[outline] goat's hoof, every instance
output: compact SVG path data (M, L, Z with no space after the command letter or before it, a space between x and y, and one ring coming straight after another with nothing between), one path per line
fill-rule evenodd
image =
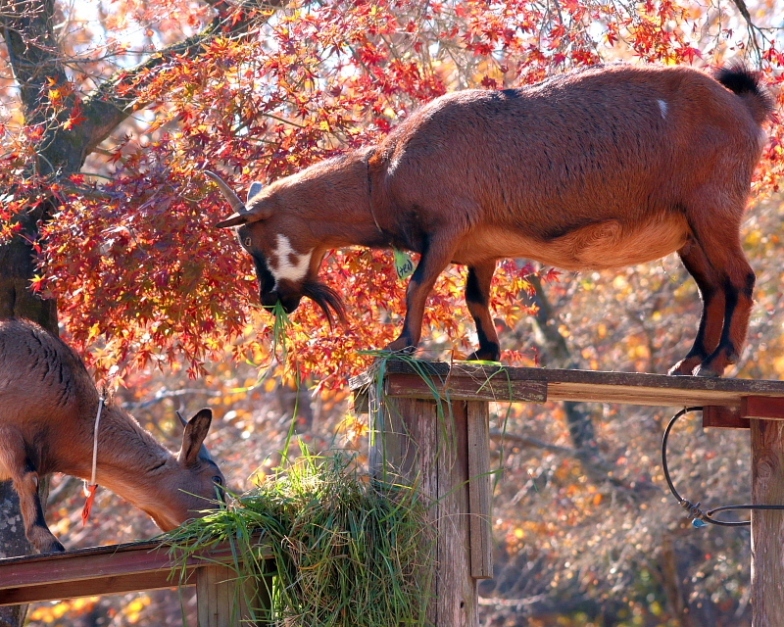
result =
M500 354L492 352L486 351L477 350L469 355L464 359L467 361L479 361L500 362Z
M417 347L413 346L404 344L400 344L396 341L386 346L381 352L390 353L394 355L408 356L412 355L415 351Z
M723 372L718 372L712 368L704 365L700 365L694 372L695 376L707 378L718 378L722 376Z
M690 376L694 374L695 369L699 367L701 363L700 359L687 357L677 363L668 371L668 375L677 376Z
M41 542L33 543L34 547L39 554L62 553L66 551L65 547L60 542L54 538L49 539L49 540Z

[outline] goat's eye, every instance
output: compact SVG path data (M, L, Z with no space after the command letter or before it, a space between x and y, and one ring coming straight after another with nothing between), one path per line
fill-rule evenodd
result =
M212 479L215 484L219 485L223 485L223 479L219 476L214 476Z
M248 237L243 240L243 245L248 249L252 248L251 247L251 239L252 238Z

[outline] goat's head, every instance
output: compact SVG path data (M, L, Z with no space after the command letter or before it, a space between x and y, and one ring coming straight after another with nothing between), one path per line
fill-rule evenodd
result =
M334 313L342 322L345 318L345 307L336 291L318 280L318 271L326 250L313 235L310 224L302 217L286 210L285 180L264 190L260 183L253 183L249 191L247 205L243 202L225 181L212 172L206 171L207 175L216 183L234 210L234 214L218 223L219 228L236 227L240 244L254 259L260 291L260 301L263 307L271 310L279 303L286 313L291 313L297 308L303 296L310 298L322 309L332 325Z
M223 498L224 476L204 445L204 441L209 430L212 419L212 410L203 408L187 422L177 414L184 426L182 445L177 455L168 461L161 484L166 490L165 495L159 494L155 503L142 507L164 531L171 530L191 518L198 516L198 512L216 507Z

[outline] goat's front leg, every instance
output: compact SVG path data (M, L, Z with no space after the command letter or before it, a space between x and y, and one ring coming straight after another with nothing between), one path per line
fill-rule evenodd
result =
M489 310L490 287L495 269L495 261L491 261L469 266L465 294L468 309L475 322L480 349L469 355L468 360L483 360L498 361L500 357L500 345L495 325Z
M438 277L451 261L454 250L454 238L442 234L430 238L423 250L420 261L410 280L407 290L406 299L406 314L402 331L399 337L385 348L386 351L411 353L415 350L421 337L421 331L426 301Z
M27 539L39 553L62 552L66 550L48 528L45 520L43 508L38 493L39 476L36 469L27 455L24 439L16 430L8 428L0 428L0 442L4 442L0 448L0 471L11 478L15 490L19 498L21 512Z

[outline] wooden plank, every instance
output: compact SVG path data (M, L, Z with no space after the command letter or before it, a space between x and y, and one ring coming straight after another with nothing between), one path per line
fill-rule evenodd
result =
M234 599L239 600L237 593L236 573L228 566L217 564L200 567L197 572L197 603L198 627L240 627L239 609Z
M750 428L750 422L747 418L742 417L740 407L706 406L702 409L703 423L703 428L722 428L745 429Z
M544 403L547 399L547 386L546 382L530 381L513 381L498 377L482 380L458 376L441 379L425 380L418 374L393 374L386 379L385 392L390 397L432 399L435 392L452 401L492 401L503 402L512 400Z
M467 402L467 440L468 452L470 545L471 551L471 576L475 579L491 579L493 575L492 504L492 480L489 449L490 443L488 402Z
M32 586L42 584L84 580L169 569L172 565L167 551L159 542L147 542L85 549L56 554L25 556L0 560L0 591L9 587Z
M474 627L478 625L476 580L471 577L471 565L469 519L468 457L466 403L441 404L441 409L434 400L395 398L386 397L381 404L371 400L373 433L370 458L372 471L378 476L417 484L423 496L432 504L429 521L436 533L433 580L422 584L430 587L430 599L426 623L443 627Z
M16 557L0 560L0 605L12 605L23 602L44 601L178 586L180 562L172 560L168 552L168 546L159 542L145 542L68 551L64 553ZM228 561L232 559L230 547L224 545L201 553L189 559L187 568L189 572L206 561ZM174 569L174 575L168 579Z
M23 604L76 598L88 596L121 594L144 590L152 590L169 588L175 589L181 586L191 586L196 582L190 569L185 583L180 583L179 574L172 577L170 571L161 571L134 573L116 576L108 576L91 580L59 582L55 584L9 588L0 591L0 606Z
M437 540L437 586L435 604L437 608L437 619L433 624L442 627L478 627L478 599L477 582L471 575L471 568L468 455L467 432L467 403L454 403L451 411L441 418L437 430L439 447L435 467L429 471L437 476L437 504L436 508Z
M751 587L752 623L753 627L781 627L784 623L784 511L762 511L756 510L752 512L751 537L752 552ZM752 498L754 504L784 504L784 422L768 420L751 420L752 472Z
M501 366L478 366L466 363L417 362L415 367L405 361L389 360L386 364L386 393L395 396L426 399L433 397L433 391L423 377L428 376L438 390L447 390L450 399L458 400L527 401L531 402L556 401L606 402L675 407L702 405L739 407L743 396L758 396L770 398L784 398L784 381L736 379L723 379L638 373L532 368L509 368ZM357 393L358 406L362 407L362 395L375 384L372 370L351 380L350 385Z
M746 396L741 399L741 404L740 413L742 417L749 419L757 419L784 420L784 399L758 396Z

